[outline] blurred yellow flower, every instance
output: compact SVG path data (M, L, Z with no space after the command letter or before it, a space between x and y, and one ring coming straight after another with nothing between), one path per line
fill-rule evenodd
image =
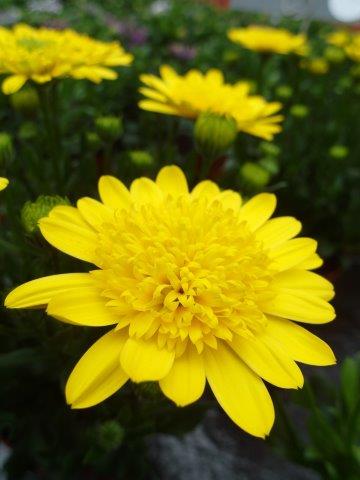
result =
M320 75L326 74L329 70L329 64L327 60L323 58L319 57L317 58L311 58L302 60L300 64L302 68L304 68L315 74Z
M7 181L9 180L3 177L0 177L0 191L6 188L9 182Z
M345 47L345 52L349 58L356 62L360 62L360 33L358 33L353 35L351 43Z
M351 40L351 32L348 30L338 30L329 34L326 38L328 43L339 47L343 47L348 44Z
M105 79L117 79L117 74L111 67L129 65L132 61L132 55L126 53L118 42L101 42L71 30L62 31L45 28L36 28L23 24L18 24L11 29L0 27L0 74L9 74L2 84L2 91L6 94L16 93L29 79L39 84L51 81L54 78L69 76L79 79L87 79L97 83Z
M270 432L274 419L273 404L263 380L283 388L300 388L303 384L303 376L296 362L327 366L336 362L331 349L321 340L296 323L323 324L335 318L334 308L328 302L335 295L331 283L311 271L322 263L316 252L317 242L309 238L295 238L301 230L301 223L291 217L270 218L275 210L276 196L268 193L258 195L243 204L239 194L230 190L221 191L212 181L201 181L190 193L184 173L176 165L162 168L155 182L147 178L135 179L129 190L117 179L108 175L99 179L100 202L87 197L79 199L77 207L57 206L40 223L41 234L56 248L76 258L96 265L90 272L53 275L28 282L13 290L4 301L8 308L46 308L47 314L69 324L95 327L114 326L83 355L69 377L65 390L67 402L74 408L86 408L102 402L128 382L158 381L164 394L180 406L188 405L201 397L207 380L219 403L233 421L250 434L263 438Z
M358 32L347 30L339 30L332 33L327 36L327 42L331 44L342 48L349 58L356 62L360 62L360 33Z
M236 122L238 131L242 131L266 139L271 140L275 134L281 131L280 123L284 118L280 115L275 115L281 108L281 102L267 102L263 97L250 94L250 85L246 82L239 82L232 85L225 83L221 70L211 69L205 75L197 70L191 70L183 76L179 75L170 66L161 66L160 71L160 77L149 74L143 74L140 78L145 86L140 88L140 92L147 98L140 101L139 105L142 109L165 114L195 119L203 112L213 113L223 116L232 117Z
M308 51L307 38L305 34L294 34L285 29L269 27L270 26L251 25L245 28L233 28L228 31L228 36L230 40L241 45L245 48L259 52L269 52L281 54L292 54L305 55Z

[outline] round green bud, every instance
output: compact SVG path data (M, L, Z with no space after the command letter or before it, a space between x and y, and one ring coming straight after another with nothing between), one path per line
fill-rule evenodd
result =
M228 50L226 50L223 55L223 61L226 63L234 63L238 61L239 61L239 59L240 55L238 51Z
M279 146L273 143L264 141L260 143L260 149L263 154L276 157L280 155L281 150Z
M39 106L39 101L37 93L34 88L28 87L19 91L15 93L10 96L10 102L13 108L17 111L25 115L31 115L36 112Z
M350 69L350 73L353 77L358 78L360 78L360 64L355 64L357 65L353 65Z
M112 420L108 420L100 424L96 429L96 442L99 448L106 452L110 452L114 450L119 447L122 443L125 436L125 430L118 421Z
M270 173L264 168L260 165L256 163L252 162L246 162L241 166L240 170L240 174L243 180L244 180L249 184L256 187L263 187L267 185L270 179Z
M259 160L258 164L268 171L271 175L275 175L279 173L279 164L277 159L272 156L268 156L263 158Z
M336 46L330 45L324 50L324 55L327 60L332 63L339 63L343 62L345 58L345 55L344 50Z
M196 147L199 153L207 160L212 160L225 153L235 140L237 135L237 126L235 121L233 118L205 112L199 116L195 123L194 131Z
M291 115L297 118L305 118L309 113L309 109L306 105L300 104L296 104L292 106L290 110Z
M122 136L123 132L123 125L121 117L109 116L105 116L103 117L98 117L95 122L96 131L101 139L106 142L109 141L114 142Z
M329 153L332 158L339 159L347 158L349 151L347 147L343 145L334 145L329 149Z
M89 131L85 133L85 138L86 144L89 150L93 151L97 151L101 148L102 144L101 138L99 137L98 133Z
M284 99L288 99L292 97L293 93L293 90L291 86L285 85L281 85L277 87L275 92L277 97Z
M136 150L128 152L129 158L131 162L132 163L138 167L150 167L154 165L154 159L152 155L149 152L141 150Z
M14 150L12 138L8 133L4 132L0 132L0 166L4 166L12 161L14 156Z
M36 137L38 132L37 126L34 122L28 121L22 123L19 129L18 134L19 139L26 141L30 140Z
M40 219L46 217L55 206L62 205L70 205L69 199L58 196L52 196L42 195L37 198L35 202L27 201L23 206L21 212L21 222L26 232L30 234L34 234L38 232L38 223Z

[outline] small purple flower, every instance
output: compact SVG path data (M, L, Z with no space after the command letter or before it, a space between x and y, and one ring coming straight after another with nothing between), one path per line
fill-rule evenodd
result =
M169 47L169 52L175 57L181 60L189 61L194 59L196 57L197 53L197 49L194 47L184 44L176 42L173 42Z

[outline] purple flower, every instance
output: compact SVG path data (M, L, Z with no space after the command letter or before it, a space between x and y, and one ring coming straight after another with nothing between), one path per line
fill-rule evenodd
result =
M195 58L197 53L197 49L194 47L184 44L176 42L174 42L169 46L169 50L172 55L177 58L181 60L189 61L194 59Z

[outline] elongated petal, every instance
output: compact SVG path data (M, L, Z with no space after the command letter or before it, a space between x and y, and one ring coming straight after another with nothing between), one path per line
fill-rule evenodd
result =
M323 265L323 261L318 254L314 253L309 257L297 264L296 267L298 269L302 269L311 270L316 269L322 266Z
M261 378L250 369L227 347L223 344L219 342L217 350L206 349L205 354L205 366L206 376L213 392L219 403L232 420L239 426L247 432L255 436L264 438L271 430L274 420L274 410L271 398Z
M306 296L304 295L300 297L298 296L286 293L280 293L273 299L267 302L262 306L262 310L266 313L276 316L288 319L306 323L318 324L327 323L333 320L336 315L333 307L329 303L322 299L311 295Z
M274 339L279 342L287 353L295 360L307 364L321 366L331 365L337 362L330 347L325 342L302 327L289 320L268 316L269 320L265 334L268 337Z
M116 178L112 176L102 176L99 180L98 188L100 197L104 204L115 209L121 209L123 208L127 209L131 204L131 198L129 190L125 186L121 181Z
M170 371L167 376L160 380L160 386L164 394L179 406L185 406L199 399L203 393L205 386L205 371L202 356L198 354L195 348L191 345L189 345L182 356L176 359Z
M282 348L274 349L267 345L265 341L260 338L254 337L253 339L247 338L243 338L238 336L229 344L238 355L254 372L265 380L272 384L282 388L297 388L303 386L303 376L299 368L294 361Z
M273 248L296 236L301 230L301 223L292 217L277 217L279 218L270 219L256 231L256 237L263 242L266 248Z
M303 294L306 296L311 295L318 296L327 301L331 300L334 296L334 287L330 282L320 275L308 271L295 269L291 269L278 273L272 281L271 286L274 289L278 292L284 293L288 293L300 296Z
M2 92L6 95L7 95L15 93L22 88L22 86L26 83L27 79L27 77L23 75L12 75L8 77L2 82Z
M145 177L143 177L133 181L130 188L130 191L133 201L138 204L157 203L162 199L162 193L158 185L151 180Z
M39 225L41 232L47 241L60 250L76 258L93 263L97 260L95 252L97 244L97 236L94 230L85 222L76 208L68 206L58 206L53 209L48 216L40 220Z
M208 199L212 199L217 195L220 193L219 187L213 182L209 180L205 180L200 182L194 187L190 195L194 198L207 197Z
M93 286L65 291L53 297L50 301L47 308L47 313L52 316L62 321L78 325L89 326L104 326L116 324L118 320L116 316L112 313L111 309L106 307L106 299L101 297L98 289Z
M172 115L177 115L177 110L173 107L170 105L165 104L152 100L141 100L138 105L140 106L138 107L144 110Z
M317 247L317 243L314 239L300 237L300 238L292 239L269 251L269 256L274 260L274 267L279 271L281 271L296 267L302 262L314 254Z
M172 166L163 167L158 174L156 179L156 183L161 190L166 194L176 197L188 193L188 187L186 178L184 174L180 168L174 165Z
M84 219L89 225L95 229L97 229L106 222L109 222L113 220L113 210L102 203L98 201L88 197L84 197L77 201L77 207L80 213Z
M7 178L1 177L0 178L0 191L5 189L7 186L9 182Z
M158 348L157 342L151 339L145 341L140 339L128 338L121 355L121 365L124 370L134 382L149 381L159 380L165 377L169 372L173 364L174 358L174 351L171 352L165 348L161 349Z
M243 205L240 211L239 218L246 221L250 229L254 231L266 222L270 218L274 211L276 206L276 199L275 194L263 193L258 195L257 195L251 199Z
M126 339L126 337L120 332L110 331L99 339L80 359L73 370L67 382L65 391L67 403L73 408L86 408L98 404L110 396L123 386L128 379L128 377L122 369L119 363L119 358Z
M94 285L94 283L91 277L88 273L70 273L66 274L62 274L49 276L30 281L21 285L10 292L5 300L5 306L9 308L41 308L47 305L53 297L61 293L74 289L80 289L90 287Z
M241 195L236 192L231 190L225 190L217 195L214 199L215 200L219 200L224 207L225 208L229 208L237 212L239 211L242 203Z

